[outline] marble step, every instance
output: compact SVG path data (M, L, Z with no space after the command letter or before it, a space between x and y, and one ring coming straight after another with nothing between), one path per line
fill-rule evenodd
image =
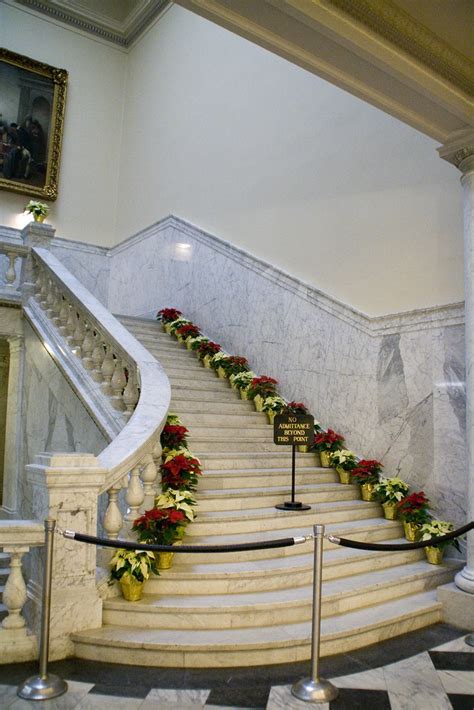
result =
M221 413L211 412L206 408L206 412L184 412L182 407L180 407L180 419L186 427L195 429L203 426L224 427L233 426L243 430L259 428L258 429L271 437L273 436L273 428L269 424L265 414L253 411L237 412L230 413L226 412Z
M245 495L241 489L228 489L224 492L213 489L198 492L198 515L211 511L242 511L269 506L275 506L291 499L291 485L245 489ZM342 485L338 483L328 484L311 483L301 485L296 488L295 499L306 504L310 504L348 500L360 500L358 489L354 486Z
M293 624L282 624L261 628L256 632L255 628L182 630L166 629L147 629L112 625L72 634L76 657L105 662L150 666L191 668L196 667L236 667L295 662L309 659L311 651L311 623L306 621ZM431 590L340 615L323 618L321 626L321 655L326 656L349 651L441 621L442 608L436 597L436 592Z
M275 454L280 447L274 444L270 436L246 436L244 430L241 436L232 438L222 437L196 437L191 434L188 437L190 446L196 454L202 454L217 453L223 456L232 453L238 453L243 454L247 453L260 454L266 453L270 455ZM315 458L313 454L313 466L315 462Z
M213 492L217 494L222 493L224 497L227 491L237 490L247 493L247 489L260 488L287 487L291 486L291 467L286 468L262 469L235 470L231 469L227 470L223 469L215 471L205 470L199 481L199 492L198 497L200 498L202 493L207 494ZM338 477L333 469L313 468L296 469L295 480L296 487L299 491L299 486L311 484L338 483Z
M252 402L238 399L234 402L229 400L225 401L214 400L206 402L205 411L206 416L217 416L228 414L235 416L244 416L256 417L260 420L262 413L257 413ZM174 412L179 409L180 415L182 419L188 415L197 415L203 412L203 404L201 400L187 400L183 394L182 398L173 391L171 401L170 410Z
M285 467L291 471L291 453L286 451L286 447L277 447L273 445L273 447L270 452L256 452L252 453L244 452L219 452L213 451L205 452L199 457L204 471L229 470L268 469ZM296 457L296 470L312 468L317 464L317 456L313 454L298 454ZM333 469L320 469L323 471L328 471Z
M325 527L327 534L363 541L385 541L396 540L402 533L401 522L375 518L353 521L341 522L333 524L328 523ZM307 543L278 548L269 548L261 550L244 551L240 552L232 551L219 553L218 564L234 563L303 555L307 550L307 544L313 544ZM226 545L231 545L264 540L273 540L282 536L272 531L260 531L256 534L243 533L225 534L219 536L219 544ZM180 553L176 557L178 565L185 564L200 564L209 562L209 553ZM196 545L210 545L215 544L215 535L203 535L191 537L187 534L184 540L185 544ZM291 530L290 537L304 537L312 534L313 530L311 525L296 526ZM325 553L338 554L349 549L337 546L325 539L323 545Z
M302 586L253 591L245 586L243 579L241 584L234 585L240 593L231 592L222 594L213 587L213 595L194 593L190 596L165 597L146 593L142 600L132 605L121 598L104 602L104 624L160 629L181 629L185 630L245 628L258 627L258 633L284 619L287 624L311 621L313 589L311 581ZM455 568L449 565L433 566L424 561L416 561L410 563L374 571L330 581L323 582L321 612L323 619L342 614L432 589L451 580Z
M226 382L216 377L210 377L205 379L200 379L192 376L188 377L184 377L181 375L170 375L167 370L165 370L172 387L177 387L186 388L193 391L200 391L204 402L206 399L206 393L209 391L216 392L216 391L230 394L233 399L237 400L236 392L230 388Z
M157 358L164 368L167 375L171 382L178 381L194 381L198 382L203 386L207 386L211 384L215 384L226 389L227 390L231 390L230 386L227 380L216 377L212 370L201 368L197 369L191 368L182 368L178 366L171 366L165 365L161 359Z
M381 513L381 506L377 503L369 503L358 500L349 501L314 504L310 510L297 512L278 510L274 508L258 508L242 512L224 511L201 513L197 519L186 529L189 540L195 536L215 534L216 538L224 533L246 532L251 534L266 530L272 530L277 537L279 533L283 537L292 535L292 528L298 526L331 523L352 520L359 520L373 517Z
M191 440L200 440L209 438L218 441L225 441L230 440L232 441L254 439L261 441L273 443L273 430L268 424L259 422L257 423L238 425L228 424L223 421L221 421L216 424L198 425L194 425L187 436Z
M235 396L235 391L224 387L218 388L202 388L198 386L192 387L182 381L180 384L172 381L172 400L198 401L203 407L211 406L215 402L232 403L237 404L238 401Z

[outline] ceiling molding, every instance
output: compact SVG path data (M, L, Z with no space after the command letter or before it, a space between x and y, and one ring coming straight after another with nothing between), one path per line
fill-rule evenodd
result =
M171 2L171 0L142 0L122 22L112 17L90 9L79 3L72 5L65 0L16 0L17 4L26 6L74 28L93 35L124 48L128 48Z

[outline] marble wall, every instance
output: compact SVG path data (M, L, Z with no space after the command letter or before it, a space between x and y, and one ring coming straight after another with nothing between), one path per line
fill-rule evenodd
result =
M97 454L105 448L108 443L30 326L25 322L24 335L25 365L24 372L22 433L23 441L24 464L32 463L36 454L43 452L81 452ZM20 514L25 518L31 517L33 513L30 487L27 482L23 464L18 498L21 505Z
M7 407L8 385L9 348L8 341L0 338L0 505L3 488L4 468L5 442L5 436Z
M437 516L464 523L466 482L464 369L463 360L463 304L457 304L374 318L368 317L241 250L174 217L169 217L110 250L109 306L116 312L152 317L160 306L177 307L230 352L247 356L254 371L278 378L280 392L289 399L305 400L321 423L343 432L350 447L365 457L377 457L384 462L387 475L399 475L416 487L423 487L436 507ZM399 288L398 282L386 288Z

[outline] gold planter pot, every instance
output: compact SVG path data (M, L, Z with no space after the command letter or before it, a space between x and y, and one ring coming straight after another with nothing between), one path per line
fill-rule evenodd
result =
M257 412L262 412L263 410L264 399L261 395L256 395L253 400L254 401L254 405Z
M440 565L443 559L443 550L438 547L432 546L428 546L424 548L426 557L429 564Z
M415 542L417 538L417 533L420 526L413 522L403 521L403 526L406 539L411 542Z
M122 593L124 598L128 601L137 601L141 599L143 592L144 582L138 580L133 576L129 574L124 574L119 581L121 588Z
M342 484L351 484L352 480L351 472L346 470L339 466L338 467L337 465L336 470L339 476L340 482Z
M274 422L275 416L278 413L272 410L268 410L266 413L270 424L273 424Z
M171 568L174 556L175 553L171 552L158 552L158 561L157 565L158 569L164 570Z
M383 503L382 506L384 511L384 515L386 519L391 520L395 520L397 517L398 510L397 508L397 504L391 503Z
M242 389L240 389L240 398L243 400L248 400L248 392L246 388Z
M237 390L238 389L237 385L233 381L229 380L231 388L234 390Z
M192 337L188 337L185 342L186 344L186 348L189 350L191 350L192 341Z
M320 451L319 454L321 467L328 468L332 467L331 466L330 455L330 451Z
M46 217L46 215L33 214L34 221L39 223L43 223Z
M371 501L375 500L374 484L370 483L365 483L360 486L361 496L362 500L367 501Z
M163 328L166 333L170 334L171 330L171 324L169 323L165 323L164 325L163 323Z
M211 367L211 356L209 355L205 355L202 359L203 366L208 369L212 368Z
M217 369L216 373L218 377L222 379L226 379L227 376L225 370L220 365Z
M308 453L309 449L309 446L307 445L297 445L298 452L303 453Z

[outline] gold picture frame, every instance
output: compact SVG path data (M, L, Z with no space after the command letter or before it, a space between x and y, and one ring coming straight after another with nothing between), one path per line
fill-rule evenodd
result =
M0 47L0 188L29 196L53 200L57 199L61 148L68 77L68 72Z

